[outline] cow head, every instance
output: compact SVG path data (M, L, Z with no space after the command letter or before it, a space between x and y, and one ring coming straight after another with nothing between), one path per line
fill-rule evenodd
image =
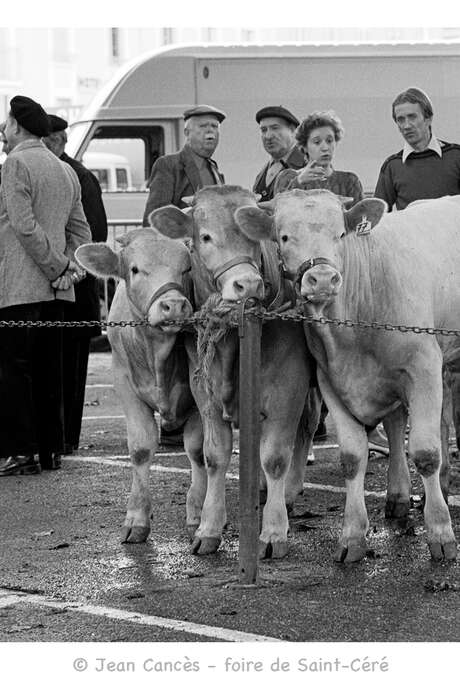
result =
M161 232L170 237L177 238L192 237L193 249L209 273L215 288L226 301L235 301L250 297L263 298L264 292L263 280L260 274L260 243L247 235L235 220L235 213L239 207L243 206L257 209L256 197L249 191L237 186L218 186L206 187L196 193L192 200L191 210L182 211L173 206L167 206L153 211L149 219L150 223Z
M121 252L114 252L107 244L101 243L84 244L76 250L76 259L88 272L101 277L115 277L125 281L127 297L134 317L147 319L150 326L159 327L162 331L174 333L180 329L174 325L166 326L162 325L164 321L188 318L192 312L191 304L182 292L183 275L190 267L190 255L183 243L169 239L150 228L140 228L129 231L119 241L122 246Z
M349 232L366 233L378 223L386 208L385 202L378 199L365 199L348 211L344 211L342 198L326 190L301 190L295 189L277 195L273 201L258 209L248 208L240 208L237 212L237 220L246 233L253 237L277 240L286 270L295 281L296 288L303 298L312 303L324 306L332 301L340 289L342 282L340 262L340 240Z

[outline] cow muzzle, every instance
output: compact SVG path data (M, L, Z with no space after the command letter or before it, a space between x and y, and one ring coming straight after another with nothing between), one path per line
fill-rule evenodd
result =
M248 256L237 256L217 268L214 272L213 278L216 286L220 291L223 299L227 301L236 301L253 297L262 300L264 296L264 283L258 267L254 260Z
M320 258L306 262L299 269L296 280L296 288L302 297L308 301L317 303L329 301L338 294L343 281L340 273L330 260Z
M152 303L149 309L147 316L148 321L151 326L160 327L163 332L170 333L175 333L179 331L181 327L180 325L166 324L163 322L172 321L182 321L188 318L192 315L192 306L187 298L176 290L169 294L165 294L159 299Z

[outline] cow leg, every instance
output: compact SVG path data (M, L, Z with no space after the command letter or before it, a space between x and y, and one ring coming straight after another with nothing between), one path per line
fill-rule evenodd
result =
M227 520L225 497L225 478L227 469L230 462L232 449L232 434L231 425L222 420L222 410L214 407L207 414L203 415L204 439L204 454L207 476L207 490L201 513L201 521L192 543L192 552L201 555L216 552L221 542L222 532Z
M309 452L312 445L312 441L318 425L321 411L321 398L318 387L310 388L307 398L304 410L298 426L294 449L286 481L285 498L288 514L292 511L296 498L303 493L303 485L306 465Z
M337 550L334 555L334 560L347 563L361 560L366 554L367 549L366 536L369 524L364 497L364 481L368 458L368 443L365 427L356 420L348 411L334 392L324 372L318 367L318 380L323 397L336 425L341 463L345 480L346 490L346 499L342 532Z
M455 428L457 448L458 451L460 451L460 373L455 372L451 374L451 388L452 400L453 420Z
M409 412L411 420L409 435L409 456L414 462L422 478L425 494L424 514L428 543L433 560L445 559L452 560L456 558L457 549L448 508L442 493L440 481L441 451L440 428L443 387L439 352L437 358L427 356L427 361L417 361L418 365L408 387Z
M122 535L122 543L141 543L146 541L150 530L151 500L149 486L149 468L158 446L158 430L153 411L137 397L127 381L116 387L121 397L126 418L128 443L132 469L132 483Z
M441 457L440 480L441 488L446 504L448 501L450 474L449 441L450 431L450 427L453 417L453 401L451 389L452 379L449 371L446 369L443 373L443 397L441 419Z
M403 522L408 518L410 503L410 476L405 449L405 431L408 417L406 409L401 405L384 419L384 426L388 439L390 452L389 459L387 493L385 509L385 518L396 519Z
M265 476L267 489L266 503L263 509L262 522L262 527L259 540L259 558L281 558L286 555L288 548L287 537L289 524L285 500L285 482L291 459L294 442L292 432L286 431L287 424L280 426L274 426L272 420L269 419L262 423L260 445L260 457L263 471Z
M184 448L191 464L191 484L187 492L186 507L186 526L189 535L192 541L200 524L202 508L206 493L207 485L207 477L203 454L203 431L200 417L197 410L187 421L184 428Z

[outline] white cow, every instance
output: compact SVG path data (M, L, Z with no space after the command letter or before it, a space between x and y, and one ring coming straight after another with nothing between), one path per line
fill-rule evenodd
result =
M112 276L120 279L110 310L109 321L147 320L148 324L138 327L113 326L108 329L108 336L112 349L112 362L115 386L122 402L127 424L128 445L133 470L132 485L122 536L125 543L145 542L150 530L151 500L149 488L149 467L158 446L158 432L154 414L157 410L166 422L177 427L187 420L184 431L184 446L193 466L202 464L202 431L200 419L190 391L188 369L185 349L178 340L178 327L163 325L164 321L182 319L191 315L192 308L188 298L184 293L184 278L190 268L190 255L183 243L169 239L152 229L131 230L120 241L123 249L117 254L106 244L99 243L82 245L75 256L84 268L95 275L105 277ZM187 503L188 511L190 500L188 496Z
M403 211L384 215L385 205L380 199L366 199L344 213L340 198L325 190L292 190L275 197L272 217L265 210L249 207L237 210L236 219L247 234L255 238L273 238L278 242L286 268L295 277L307 314L316 317L323 316L345 320L455 329L460 327L460 204L457 198L448 197L415 205ZM344 327L312 322L306 329L307 342L318 363L318 375L321 391L336 423L347 492L343 529L336 555L336 560L355 561L365 556L368 521L364 499L364 479L368 458L365 428L385 419L393 460L390 464L387 508L396 515L409 504L410 481L404 450L404 434L408 413L410 417L409 455L422 477L426 498L424 511L428 543L433 558L455 559L457 550L447 505L443 497L440 480L441 452L441 413L443 397L442 365L451 360L459 344L459 337L435 337L429 334Z

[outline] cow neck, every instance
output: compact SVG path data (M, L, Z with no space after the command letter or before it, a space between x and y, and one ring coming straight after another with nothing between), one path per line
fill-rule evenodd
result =
M263 241L261 244L261 273L264 281L265 295L263 302L263 306L269 311L276 311L282 308L294 307L296 298L292 282L288 280L285 274L281 255L278 244L272 241Z
M374 303L372 289L373 276L371 274L371 240L369 235L365 237L352 235L344 237L338 245L338 254L337 261L334 265L342 275L343 282L336 299L320 313L315 311L312 305L305 311L312 316L322 316L333 319L370 322L374 320ZM340 360L338 356L344 347L352 347L356 340L364 337L368 338L369 334L361 329L325 324L310 323L307 328L310 332L314 333L316 345L311 344L316 358L321 351L320 359L325 359L332 365Z

